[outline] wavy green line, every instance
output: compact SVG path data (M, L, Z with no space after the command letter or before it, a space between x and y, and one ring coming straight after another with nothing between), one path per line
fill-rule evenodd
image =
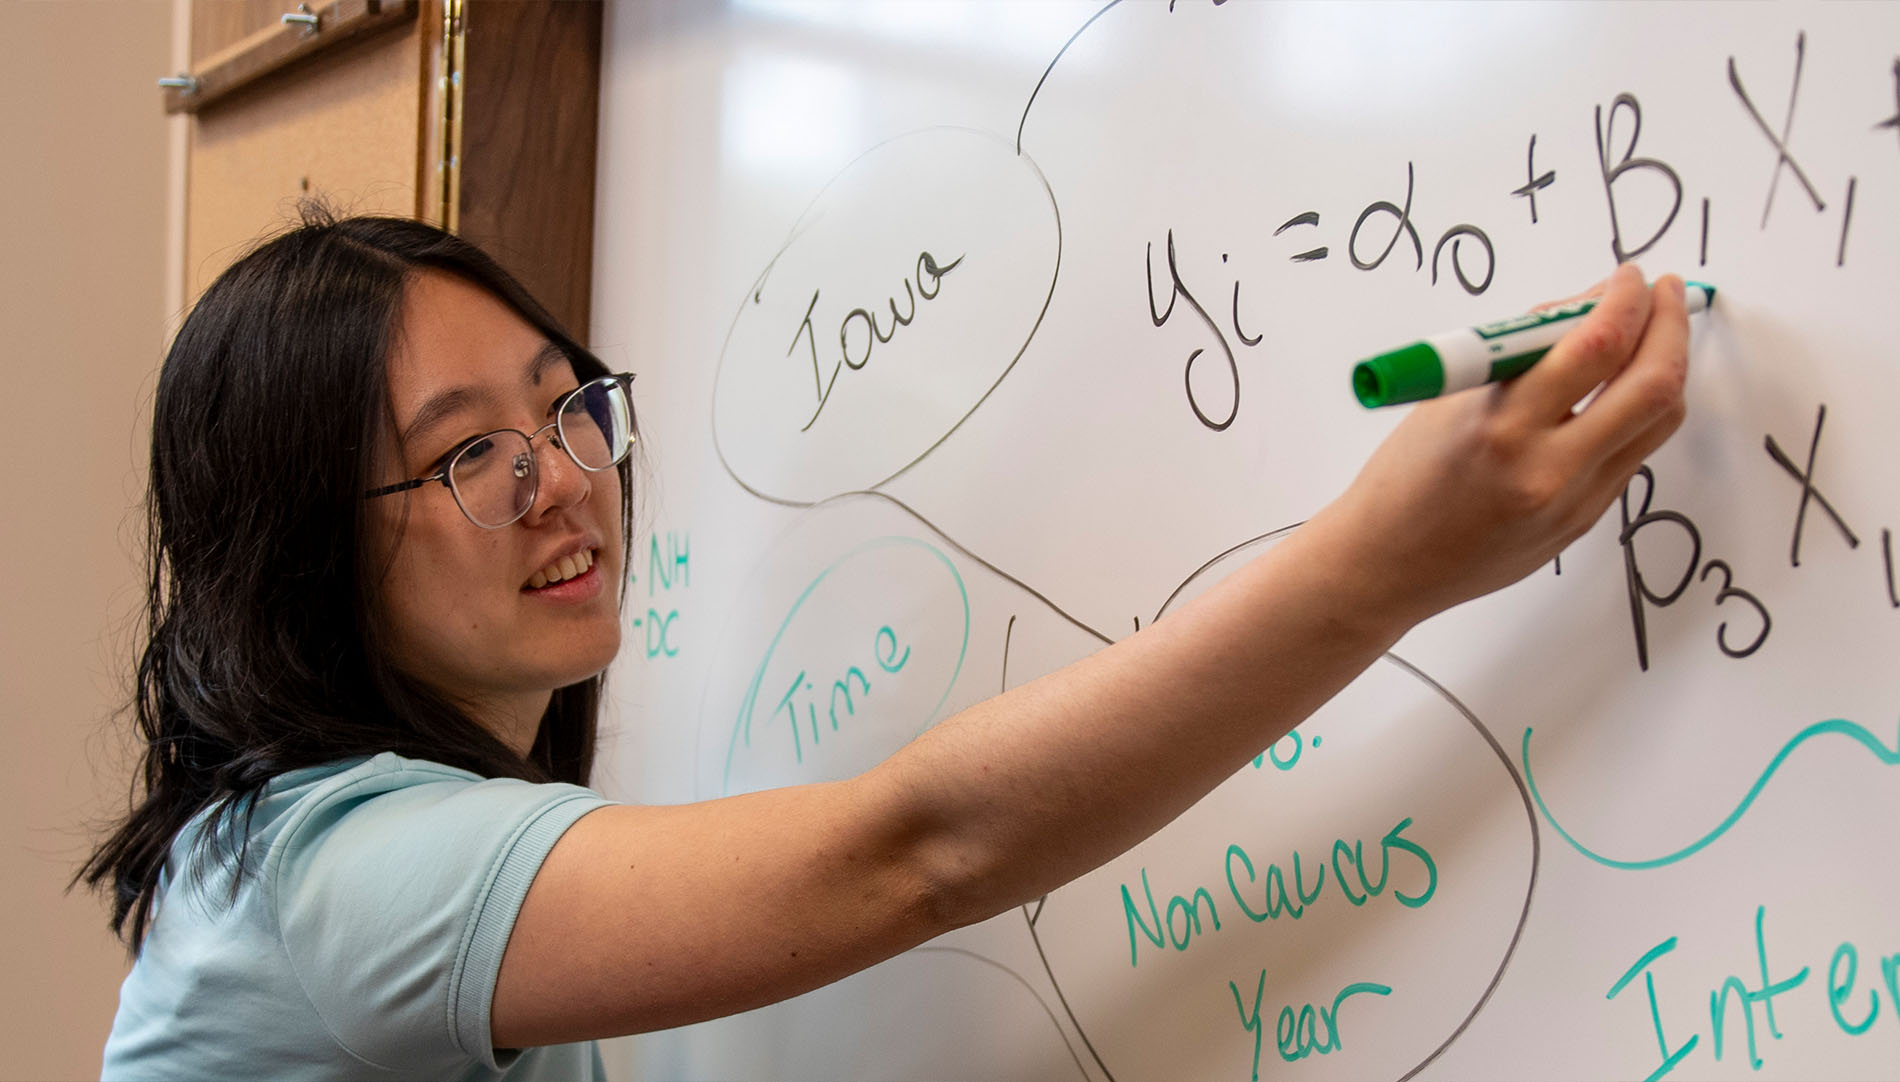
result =
M1532 774L1529 751L1532 728L1525 728L1521 756L1525 780L1538 809L1561 838L1582 855L1604 866L1628 870L1642 870L1665 866L1687 858L1709 845L1730 829L1744 814L1781 765L1796 748L1811 738L1829 733L1845 736L1863 745L1885 766L1900 764L1900 731L1896 736L1895 748L1890 750L1869 730L1856 723L1841 718L1811 724L1791 738L1772 759L1733 811L1703 837L1669 854L1645 860L1626 860L1608 857L1584 845L1559 823L1543 799Z

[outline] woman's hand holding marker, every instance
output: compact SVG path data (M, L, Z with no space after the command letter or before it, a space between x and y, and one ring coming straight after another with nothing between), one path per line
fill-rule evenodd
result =
M1410 622L1516 581L1549 560L1596 521L1646 457L1680 425L1684 412L1688 327L1683 281L1671 275L1646 288L1639 270L1626 263L1600 286L1602 301L1536 365L1515 379L1420 403L1371 458L1349 490L1305 528L1357 553L1361 612Z
M1525 314L1472 327L1439 333L1358 362L1350 373L1354 394L1368 409L1415 402L1515 377L1530 368L1597 305L1599 293L1594 292L1542 305ZM1685 309L1692 314L1709 309L1716 289L1705 283L1686 282Z

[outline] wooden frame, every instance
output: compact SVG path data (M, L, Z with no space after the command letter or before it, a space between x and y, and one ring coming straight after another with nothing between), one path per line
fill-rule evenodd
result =
M335 0L309 12L317 21L314 26L280 23L262 29L200 61L194 58L190 86L165 88L166 113L194 113L271 74L319 53L366 34L398 27L416 17L418 0Z
M318 31L268 23L273 10L258 3L210 9L221 22L203 35L211 51L193 66L197 92L168 91L166 109L194 117L187 205L187 289L193 296L261 233L282 225L304 195L329 195L341 211L412 215L459 233L490 251L581 342L588 338L602 13L600 0L335 0L318 11Z

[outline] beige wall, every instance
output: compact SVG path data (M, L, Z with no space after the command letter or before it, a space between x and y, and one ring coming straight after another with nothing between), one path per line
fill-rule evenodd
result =
M0 1009L0 1078L95 1078L125 962L122 950L105 932L101 902L64 886L94 838L85 822L123 804L126 742L113 713L123 694L138 595L135 532L150 390L167 332L168 127L154 83L171 59L173 10L168 0L0 0L0 65L9 89L0 99L0 346L9 414L0 428L0 562L5 604L0 633Z

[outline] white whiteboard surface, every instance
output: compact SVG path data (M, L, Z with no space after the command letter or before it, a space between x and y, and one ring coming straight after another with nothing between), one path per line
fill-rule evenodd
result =
M732 3L609 7L593 340L610 365L633 369L649 470L603 781L615 796L666 804L859 772L938 719L1147 625L1336 495L1400 414L1358 407L1348 387L1352 361L1423 334L1509 315L1602 277L1620 253L1720 288L1694 329L1689 421L1597 526L1537 576L1421 625L1334 702L1146 844L1046 898L796 1001L636 1042L639 1079L1479 1079L1900 1077L1900 602L1890 532L1900 527L1900 8L1890 4L1634 5L1124 3Z

